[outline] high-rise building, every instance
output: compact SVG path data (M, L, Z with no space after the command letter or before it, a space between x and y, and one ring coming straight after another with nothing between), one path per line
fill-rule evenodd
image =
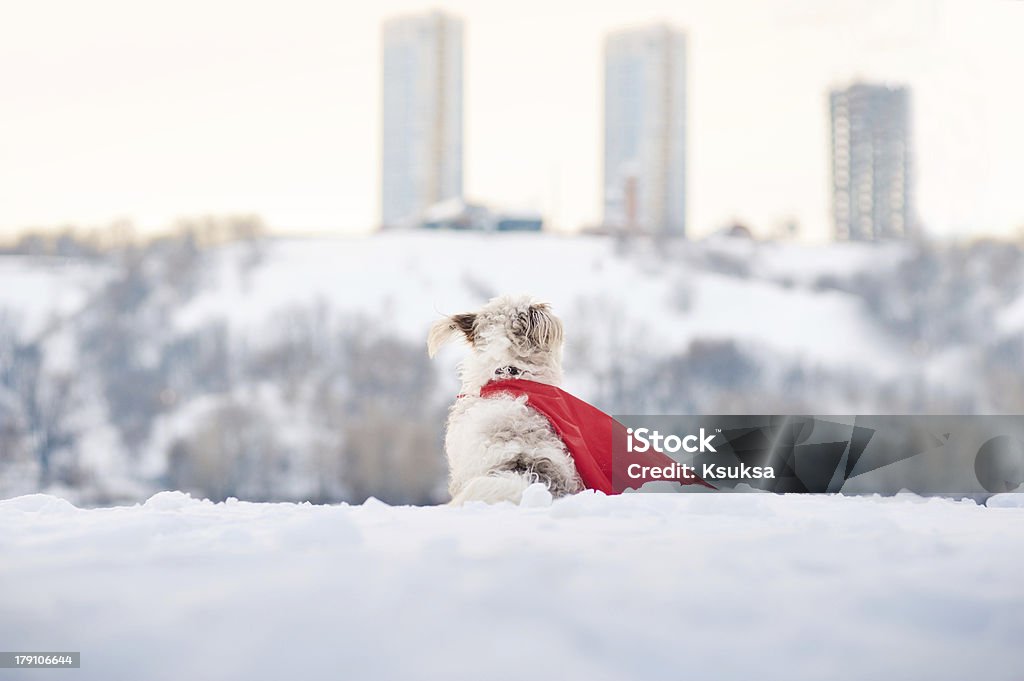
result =
M663 24L645 28L624 30L610 33L605 40L604 145L604 224L610 230L684 236L686 227L686 38L684 33Z
M910 95L908 88L872 84L856 83L845 89L830 92L831 128L832 203L836 239L843 240L874 240L906 237L914 230L913 220L910 123L909 119Z
M430 205L462 196L463 29L461 19L436 11L425 14L395 18L384 23L382 33L382 129L381 224L386 227L409 224L419 219Z

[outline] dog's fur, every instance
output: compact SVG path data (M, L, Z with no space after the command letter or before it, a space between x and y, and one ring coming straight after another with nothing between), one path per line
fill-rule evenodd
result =
M427 342L429 355L433 358L441 344L460 335L471 345L472 353L460 366L461 394L450 409L446 437L446 453L450 467L449 490L455 506L475 499L490 503L505 501L518 503L524 490L532 483L542 482L555 497L578 492L583 486L570 455L546 418L526 404L526 398L497 395L487 398L480 397L480 389L492 380L514 377L558 386L561 381L562 324L546 304L537 302L527 296L504 296L493 299L476 313L458 314L439 321L431 328ZM502 372L510 366L519 373Z

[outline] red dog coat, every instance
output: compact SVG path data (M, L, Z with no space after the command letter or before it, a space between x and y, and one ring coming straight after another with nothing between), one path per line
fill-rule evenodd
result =
M626 453L627 428L609 415L555 386L522 379L510 379L490 382L481 389L481 398L501 393L516 396L526 396L528 405L545 416L564 443L586 488L598 490L607 494L618 494L629 488L638 488L646 482L668 479L683 485L700 485L715 489L691 471L689 477L682 476L669 478L638 473L645 467L663 468L675 464L671 458L652 449L642 453ZM639 464L631 469L631 464Z

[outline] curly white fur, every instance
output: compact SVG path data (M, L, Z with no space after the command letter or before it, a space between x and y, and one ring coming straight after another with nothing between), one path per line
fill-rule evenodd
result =
M562 323L550 311L549 306L525 296L503 296L492 300L477 313L454 315L435 324L428 335L428 351L432 357L441 344L460 334L470 343L473 352L459 367L463 394L450 409L446 437L446 452L450 469L449 489L453 505L475 500L491 503L506 501L518 503L524 490L533 482L544 482L555 497L579 491L582 485L572 460L563 443L544 416L529 407L525 397L497 396L480 398L480 389L489 382L504 377L503 368L514 367L519 378L555 385L561 382Z

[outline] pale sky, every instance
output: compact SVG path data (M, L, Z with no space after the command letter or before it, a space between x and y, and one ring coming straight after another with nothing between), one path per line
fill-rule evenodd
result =
M1017 0L718 0L710 3L681 0L521 0L515 3L476 0L341 2L336 0L242 1L42 0L5 4L0 31L0 233L37 225L97 225L127 217L146 230L166 227L176 216L256 212L279 231L351 233L369 231L379 216L380 22L388 16L439 6L465 19L465 189L468 197L502 206L540 208L557 229L570 231L600 220L602 136L602 36L612 28L666 20L689 33L689 227L698 236L737 218L765 236L787 217L797 219L806 239L828 237L827 89L857 78L907 83L913 88L918 213L931 232L941 235L1012 234L1024 225L1024 2Z

